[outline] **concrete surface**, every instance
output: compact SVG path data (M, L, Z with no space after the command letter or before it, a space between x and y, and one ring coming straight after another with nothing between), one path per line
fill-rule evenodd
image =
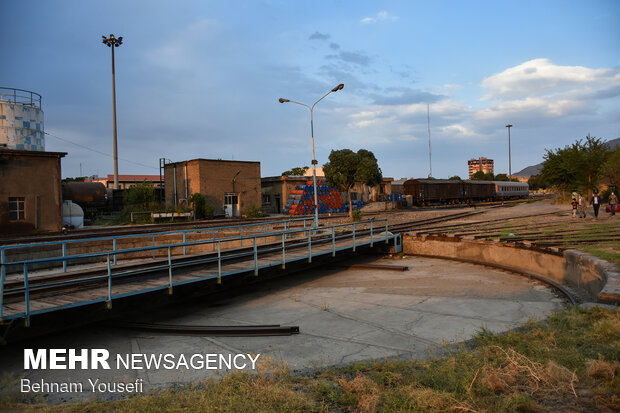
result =
M318 271L294 274L287 278L268 282L258 290L219 302L193 302L182 308L164 310L133 321L156 321L169 324L226 325L266 324L299 325L301 333L293 336L263 337L205 337L165 335L94 326L74 331L70 331L3 348L0 354L0 375L4 377L2 393L19 392L19 379L26 377L32 380L87 382L88 378L106 381L135 381L138 377L144 380L146 389L206 378L218 372L203 370L23 370L23 348L106 348L112 355L130 353L169 353L191 355L197 353L260 353L262 362L268 357L288 363L291 371L394 356L424 357L425 351L445 341L454 342L469 339L482 325L496 333L516 327L531 317L541 318L566 305L549 287L514 274L475 265L435 259L411 257L397 259L371 257L362 261L410 266L410 270L402 272L374 269L327 268ZM79 394L53 394L45 399L55 402L93 396L89 391ZM118 394L102 394L107 398L119 398Z

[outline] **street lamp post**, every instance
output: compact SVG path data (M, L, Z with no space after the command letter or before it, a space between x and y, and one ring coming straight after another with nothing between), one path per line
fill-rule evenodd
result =
M313 110L316 104L322 100L328 95L333 92L336 92L343 89L344 85L341 83L328 92L322 97L315 102L312 106L302 103L282 98L278 99L280 103L286 103L288 102L297 104L308 108L310 112L311 122L312 153L313 159L312 158L313 172L314 202L315 211L314 222L314 226L315 230L318 229L318 199L316 177L316 166L318 162L315 157L315 152L313 130Z
M508 134L509 152L509 179L512 179L511 170L511 152L510 133L510 129L513 125L511 124L506 125L506 126L508 129Z
M122 43L122 37L115 38L111 33L109 38L102 36L103 39L102 42L111 48L112 58L112 83L113 105L113 144L114 166L114 189L118 189L118 164L117 141L117 131L116 108L115 85L115 72L114 51L115 47L119 47Z

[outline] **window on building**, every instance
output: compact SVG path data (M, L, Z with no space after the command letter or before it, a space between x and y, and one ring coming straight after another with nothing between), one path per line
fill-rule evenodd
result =
M266 194L262 195L262 203L266 205L270 204L271 202L271 198L269 194Z
M9 197L9 220L25 220L25 197Z

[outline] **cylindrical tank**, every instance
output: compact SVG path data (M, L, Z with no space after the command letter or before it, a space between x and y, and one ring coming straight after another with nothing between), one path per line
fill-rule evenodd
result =
M0 87L0 147L23 150L45 151L44 126L44 116L41 106L41 95L27 90Z
M62 192L63 200L70 200L86 208L93 207L98 207L102 208L105 207L107 197L106 188L102 183L96 182L64 182L62 185Z
M84 213L81 207L77 204L69 200L64 200L62 207L62 223L64 227L73 228L82 228L84 225Z

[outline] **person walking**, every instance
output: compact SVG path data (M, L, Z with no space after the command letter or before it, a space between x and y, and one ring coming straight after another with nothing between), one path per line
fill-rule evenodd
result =
M612 216L615 215L615 207L618 202L618 199L615 193L612 191L609 198L609 202L611 210L611 212L610 210Z
M577 213L578 202L576 198L577 197L573 197L571 202L572 210L572 217L575 218Z
M595 219L598 219L598 215L601 202L601 198L598 194L598 192L595 192L594 195L589 203L593 206Z
M578 203L578 207L579 217L581 218L585 218L586 216L586 202L582 195L580 194L579 193Z

